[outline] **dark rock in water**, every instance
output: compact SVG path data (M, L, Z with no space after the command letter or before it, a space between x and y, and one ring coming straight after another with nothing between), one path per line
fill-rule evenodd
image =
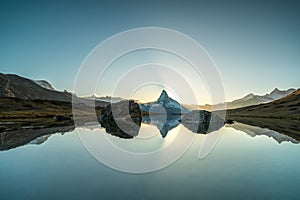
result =
M224 126L225 122L223 119L216 114L203 110L196 110L187 114L182 117L181 122L184 126L193 132L198 133L206 134L219 129L223 126Z
M233 124L235 122L232 120L228 119L224 122L227 124Z
M60 115L56 115L52 118L56 121L62 121L67 120L71 120L71 117L68 115L62 115L64 116Z
M105 128L107 133L117 136L121 138L132 138L135 136L137 136L140 128L142 119L141 116L141 112L139 108L139 106L136 102L129 100L131 101L123 101L116 103L111 104L109 105L103 110L101 112L99 119L101 126Z

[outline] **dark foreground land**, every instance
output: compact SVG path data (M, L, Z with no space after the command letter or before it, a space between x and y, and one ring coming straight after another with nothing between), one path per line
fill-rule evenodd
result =
M54 116L72 116L72 107L71 103L67 102L58 101L36 100L26 100L15 98L0 98L0 131L5 129L14 130L18 129L22 127L27 127L31 126L36 127L51 127L68 125L72 125L73 123L71 119L67 120L54 120Z
M0 98L0 132L6 131L10 131L22 129L33 129L46 128L66 126L74 126L73 113L74 111L80 114L82 123L88 122L90 118L95 116L95 108L91 106L82 103L77 105L78 110L72 110L72 104L71 102L43 100L27 100L15 98ZM96 109L96 113L100 113L103 108L98 106Z

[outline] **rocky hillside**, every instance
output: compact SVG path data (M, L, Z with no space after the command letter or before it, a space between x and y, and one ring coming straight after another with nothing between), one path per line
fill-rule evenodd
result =
M0 73L0 97L15 97L21 99L29 99L33 100L36 99L49 100L62 101L66 101L70 102L72 100L72 96L70 93L66 92L61 92L44 88L39 85L35 82L29 79L24 78L17 75L11 74L4 74Z

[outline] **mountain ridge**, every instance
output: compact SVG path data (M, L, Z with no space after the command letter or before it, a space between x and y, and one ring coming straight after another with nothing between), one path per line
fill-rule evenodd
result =
M288 95L274 101L268 103L256 105L249 106L240 108L232 109L227 110L227 115L232 117L236 116L243 117L257 117L278 118L289 118L300 119L300 89L295 90L295 91Z
M297 90L293 88L292 88L285 90L280 90L276 88L269 93L262 95L258 95L251 93L248 94L243 97L229 102L225 102L224 104L220 103L221 104L211 105L207 104L203 105L185 105L188 109L194 110L201 109L210 111L213 110L223 110L224 108L229 109L234 109L239 108L266 103L268 103L279 99L290 94L295 91Z
M244 107L252 105L257 105L263 103L267 103L281 98L295 91L297 89L292 88L285 90L280 90L277 88L276 88L272 91L264 95L256 95L252 93L243 97L243 98L232 101L227 103L227 109L230 109Z

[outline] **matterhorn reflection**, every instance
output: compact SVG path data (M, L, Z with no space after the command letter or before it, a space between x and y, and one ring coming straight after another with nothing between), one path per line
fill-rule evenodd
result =
M163 138L167 136L168 132L179 125L180 124L181 116L179 115L169 115L171 116L163 115L155 115L153 116L143 116L142 119L142 123L156 126L159 130L161 135Z
M160 133L163 139L167 136L168 132L176 127L181 124L188 129L193 132L199 134L206 134L219 129L224 125L224 120L217 115L213 113L206 111L200 110L196 111L192 111L187 114L183 115L171 115L167 113L161 114L154 114L142 115L140 111L139 107L137 103L133 101L125 101L113 106L108 106L101 114L99 121L101 125L105 129L107 133L121 138L130 139L136 137L138 134L142 123L151 125L156 126Z

